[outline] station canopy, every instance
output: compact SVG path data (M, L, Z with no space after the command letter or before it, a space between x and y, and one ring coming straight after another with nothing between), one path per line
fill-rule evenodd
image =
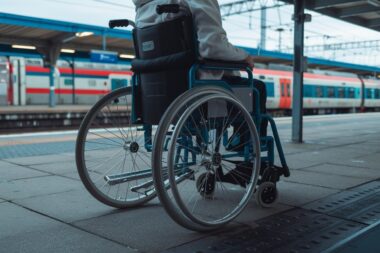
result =
M328 16L357 25L377 31L380 31L380 0L305 0L305 8L322 14ZM298 0L281 0L281 1L292 4Z
M81 51L100 50L106 50L129 54L133 52L132 33L129 31L89 25L67 22L45 19L17 15L5 13L0 13L0 44L17 45L33 46L37 48L46 48L58 43L63 48Z
M31 17L5 13L0 13L0 44L15 45L29 45L38 48L48 48L55 44L59 44L64 49L70 49L78 51L104 50L116 52L122 54L132 55L134 51L131 32L124 29L111 29L104 27L60 21ZM380 1L371 0L365 1L333 0L326 1L324 0L306 0L306 6L308 9L322 13L329 16L374 29L380 29ZM351 72L362 75L372 75L380 73L380 68L372 66L339 62L314 58L309 58L307 61L309 68L314 68L330 70ZM260 50L253 48L243 48L255 56L255 62L266 64L274 63L283 64L291 66L293 63L293 55L274 51ZM294 0L282 0L293 5Z

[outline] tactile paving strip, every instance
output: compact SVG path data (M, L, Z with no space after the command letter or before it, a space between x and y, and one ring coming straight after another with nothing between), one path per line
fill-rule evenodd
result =
M245 227L237 232L226 233L204 239L187 245L172 249L167 252L180 253L178 252L207 253L232 253L255 252L271 252L278 253L287 252L291 253L314 252L318 252L331 246L337 241L342 239L364 228L364 225L354 222L347 221L312 211L301 209L294 209L289 211L262 219L257 222L259 226L258 228L249 228Z
M338 240L340 240L364 227L365 226L355 222L342 220L337 218L311 211L307 211L303 209L295 209L295 210L264 219L258 222L259 225L264 227L270 231L276 231L285 237L285 244L276 247L271 249L264 249L259 252L319 252L328 247Z
M380 194L378 195L370 196L353 203L352 204L339 209L333 212L328 214L336 217L348 219L359 222L369 225L374 223L380 219Z
M380 181L375 181L370 183L350 189L350 191L345 191L307 205L305 208L340 218L347 219L370 225L380 220Z
M255 252L293 253L314 252L320 252L327 249L338 242L364 228L369 224L376 222L380 217L380 181L375 181L349 190L315 202L306 207L310 210L304 209L294 209L265 218L257 221L258 227L254 228L246 226L239 228L238 231L230 232L225 232L194 242L178 247L172 249L166 252L181 253L191 252L194 253L213 253L217 252L226 253Z

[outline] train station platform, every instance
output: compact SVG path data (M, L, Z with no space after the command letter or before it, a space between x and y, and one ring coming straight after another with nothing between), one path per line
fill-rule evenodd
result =
M196 252L201 253L226 252L347 252L360 246L356 240L374 242L380 235L376 225L380 219L380 113L368 113L322 116L305 116L304 121L304 144L291 144L291 118L276 119L291 173L290 178L282 178L278 186L280 195L278 203L272 208L265 209L259 208L253 199L246 209L237 219L222 230L211 233L196 233L182 228L169 218L157 199L140 208L125 210L117 210L99 203L85 190L76 171L74 151L76 131L5 135L0 136L0 252ZM367 245L366 250L357 252L379 252Z

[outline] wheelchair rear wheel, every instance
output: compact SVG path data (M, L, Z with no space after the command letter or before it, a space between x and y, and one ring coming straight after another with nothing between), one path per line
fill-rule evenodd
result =
M145 125L133 124L131 118L129 111L131 110L131 87L124 87L108 94L98 101L86 115L80 127L76 144L76 160L78 172L82 181L89 192L97 199L105 204L118 208L134 207L143 204L156 196L152 179L151 162L152 136L155 132L155 128Z
M154 143L153 162L155 185L160 199L170 216L178 223L192 230L205 231L219 228L229 222L240 214L251 198L257 182L260 163L260 152L259 139L255 125L250 114L231 92L220 88L207 89L207 87L191 89L173 103L165 114L160 123ZM240 139L233 149L229 148L232 140ZM166 165L161 162L164 157Z

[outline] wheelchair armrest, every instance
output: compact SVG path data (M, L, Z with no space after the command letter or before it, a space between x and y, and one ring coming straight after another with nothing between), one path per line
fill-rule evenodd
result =
M249 64L245 62L241 61L227 61L215 60L207 59L203 59L199 61L201 67L212 68L227 69L242 70L246 70L248 67L249 69Z

